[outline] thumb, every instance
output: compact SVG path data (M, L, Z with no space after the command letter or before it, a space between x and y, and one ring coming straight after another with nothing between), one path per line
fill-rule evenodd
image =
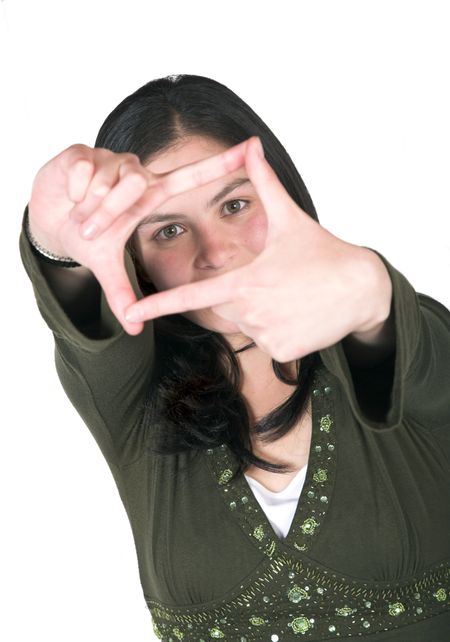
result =
M93 271L103 290L110 309L121 324L126 332L132 335L139 334L143 328L143 323L130 323L125 317L125 311L131 305L137 302L137 299L128 277L125 267L124 260L125 256L115 256L112 260L102 261L98 263Z
M254 137L247 145L245 158L245 162L247 173L261 201L266 213L268 226L267 239L281 231L285 231L291 221L291 217L294 209L298 209L298 207L286 190L279 179L276 173L266 159L261 141L258 137Z

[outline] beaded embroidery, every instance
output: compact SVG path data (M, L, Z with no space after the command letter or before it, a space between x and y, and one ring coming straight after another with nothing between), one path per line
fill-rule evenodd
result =
M327 370L318 366L313 386L312 411L312 433L306 478L289 533L283 541L278 538L252 492L243 474L233 477L239 465L226 445L208 450L206 455L209 466L225 504L256 547L265 554L266 560L260 565L258 576L239 586L230 600L208 605L208 611L198 607L168 607L146 596L146 601L152 617L155 635L163 642L209 642L216 639L226 642L290 642L295 639L317 641L352 636L364 636L404 626L440 613L450 608L450 566L442 563L407 582L395 583L357 581L329 571L303 557L303 552L311 549L325 519L334 488L337 448L335 437L335 417L332 391Z
M438 614L450 608L450 566L441 564L409 583L397 584L370 584L349 580L283 554L267 562L266 570L246 585L241 585L233 599L204 611L193 607L169 608L147 597L147 603L152 616L155 634L163 642L207 642L217 638L227 642L290 642L296 638L313 641L326 640L349 636L363 636L400 627Z
M326 374L319 365L313 382L312 417L312 433L306 478L289 533L283 541L283 546L291 546L300 551L308 551L324 520L333 491L335 475L337 450L334 421L334 406L331 387ZM231 481L238 468L238 463L227 446L223 445L207 451L208 463L227 507L231 510L243 529L262 552L271 557L276 553L280 541L252 492L243 474Z

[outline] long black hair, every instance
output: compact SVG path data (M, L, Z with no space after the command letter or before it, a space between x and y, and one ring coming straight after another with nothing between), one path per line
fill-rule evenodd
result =
M272 472L290 472L289 467L264 460L253 454L250 437L252 431L264 437L264 441L271 442L285 435L297 422L306 408L319 355L316 351L297 361L296 378L289 378L282 365L272 359L272 367L277 378L294 389L288 399L252 426L245 402L240 392L240 371L236 356L220 333L204 329L181 315L168 315L154 321L156 355L152 386L148 393L146 420L152 422L152 430L158 438L152 440L151 451L161 454L173 454L193 449L201 450L226 443L235 454L240 464L238 472L243 472L250 464ZM123 100L107 117L100 129L94 146L118 152L131 152L138 156L142 164L146 164L160 152L191 136L206 136L231 147L255 135L260 136L266 158L292 199L314 220L318 219L312 200L293 162L280 142L254 111L230 89L213 79L196 75L181 74L164 77L149 82ZM144 295L156 292L154 285L150 283L134 251L133 236L127 245L134 261L139 282Z

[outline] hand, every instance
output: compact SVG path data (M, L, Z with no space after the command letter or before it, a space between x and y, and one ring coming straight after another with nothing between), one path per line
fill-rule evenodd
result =
M260 198L266 213L268 226L265 247L251 263L222 275L181 286L152 295L131 306L125 318L139 322L165 315L210 307L218 315L233 322L264 351L281 363L296 359L315 351L331 346L350 333L367 329L376 317L371 299L371 289L374 284L374 253L367 249L346 242L336 237L311 218L292 200L263 156L258 155L258 143L256 139L247 146L245 161L247 173Z
M144 324L131 324L124 319L124 310L137 300L127 276L124 265L124 248L128 239L140 221L161 204L173 196L205 184L234 171L243 165L247 140L219 154L185 166L166 174L154 175L141 165L137 156L130 154L121 154L82 145L73 145L46 164L38 173L34 182L29 207L30 227L34 238L45 248L58 255L69 256L92 271L102 287L111 310L129 334L139 334Z

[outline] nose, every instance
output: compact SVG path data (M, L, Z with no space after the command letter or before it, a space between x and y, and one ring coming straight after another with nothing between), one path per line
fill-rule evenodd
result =
M194 266L198 269L216 269L225 268L230 265L233 258L236 254L237 250L237 245L234 239L229 235L217 231L203 234L197 240L197 251Z

